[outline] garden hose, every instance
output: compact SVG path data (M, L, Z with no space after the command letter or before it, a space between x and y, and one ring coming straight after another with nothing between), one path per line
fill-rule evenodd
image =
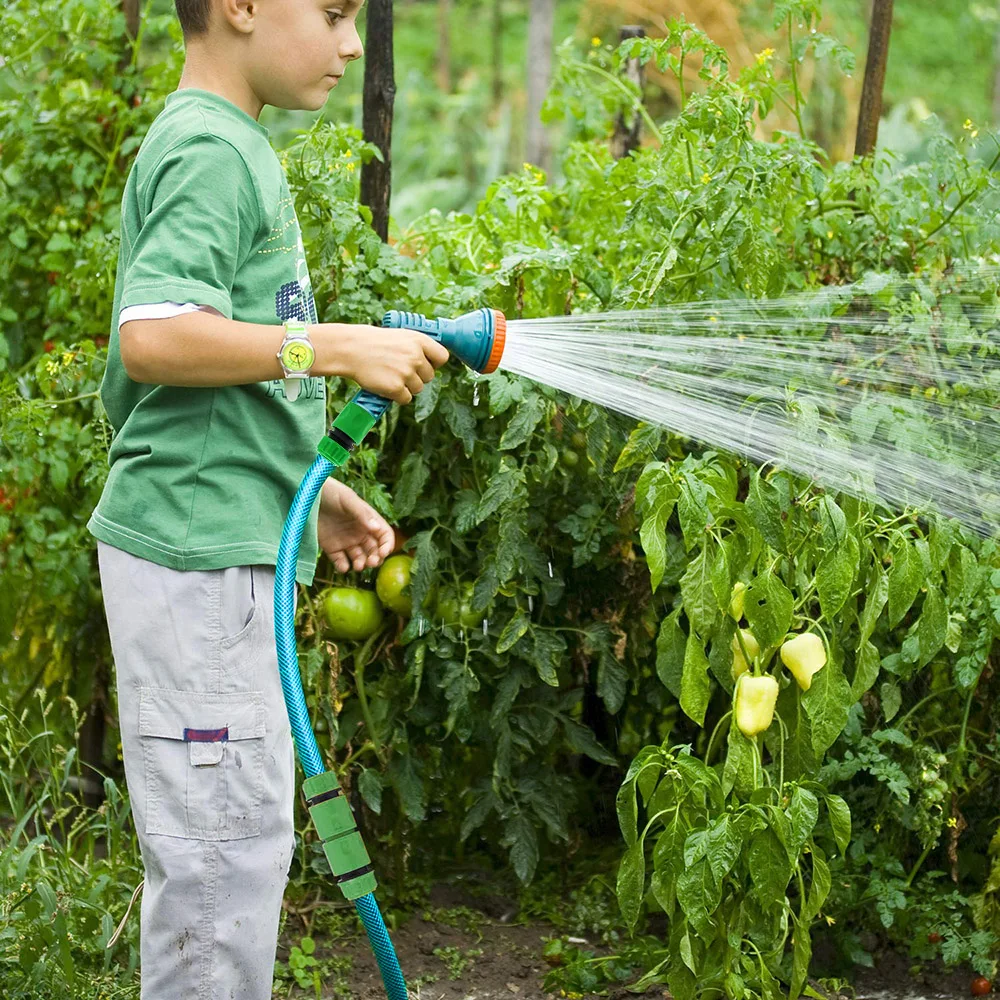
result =
M348 802L333 771L325 769L311 724L302 687L294 629L295 571L303 530L324 481L344 463L392 402L366 390L360 390L343 409L318 447L319 454L307 471L292 501L282 532L275 571L274 616L278 664L284 698L296 751L306 777L303 786L309 811L335 879L347 899L353 901L366 930L390 1000L407 1000L406 984L373 892L377 886L373 867ZM484 308L454 319L432 319L413 313L390 311L383 317L383 326L420 331L438 340L469 367L483 374L496 370L505 344L506 320L501 312Z

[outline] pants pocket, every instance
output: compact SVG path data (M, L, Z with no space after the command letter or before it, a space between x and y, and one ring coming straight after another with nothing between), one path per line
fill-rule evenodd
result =
M263 692L255 691L217 693L166 689L140 685L138 733L142 744L146 787L146 815L145 832L198 840L227 840L259 836L261 831L264 751L266 720Z
M261 612L255 568L251 565L226 567L218 571L221 642L222 648L228 648L241 644L256 628Z

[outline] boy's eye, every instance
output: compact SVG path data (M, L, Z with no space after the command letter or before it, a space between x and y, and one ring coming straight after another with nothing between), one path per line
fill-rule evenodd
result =
M332 25L337 23L343 16L340 12L332 11L326 11L329 20Z

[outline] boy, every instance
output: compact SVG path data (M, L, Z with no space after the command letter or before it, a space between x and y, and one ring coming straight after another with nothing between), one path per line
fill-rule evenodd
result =
M285 514L325 430L325 376L348 376L370 390L405 404L430 381L449 353L423 333L318 322L295 209L279 162L257 117L264 104L317 111L348 64L363 54L355 23L360 0L175 0L187 52L181 81L145 137L125 186L111 335L101 396L115 431L107 485L88 525L97 539L101 580L116 670L124 767L145 870L140 920L142 1000L264 1000L270 998L281 901L293 850L294 753L279 680L273 631L274 565ZM311 585L320 545L340 572L379 565L393 548L392 528L345 485L328 479L303 535L296 580Z

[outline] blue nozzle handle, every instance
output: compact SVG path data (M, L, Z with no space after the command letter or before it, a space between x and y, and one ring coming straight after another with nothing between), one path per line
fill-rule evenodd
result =
M421 314L392 310L383 315L383 327L405 328L421 332L438 340L453 354L469 367L478 372L483 372L487 369L493 349L497 330L497 313L484 307L455 318L428 318Z
M453 319L425 317L421 314L391 310L383 316L383 327L408 329L423 333L436 339L468 366L481 373L488 373L495 369L504 345L506 321L502 313L486 308L482 308ZM337 417L330 431L319 446L319 452L336 466L342 464L354 447L360 443L391 404L391 400L363 389L358 391Z

